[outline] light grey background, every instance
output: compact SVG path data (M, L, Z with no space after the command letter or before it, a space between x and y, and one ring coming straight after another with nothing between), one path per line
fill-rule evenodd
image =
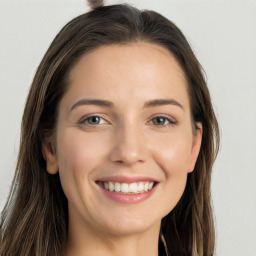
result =
M225 256L253 256L256 252L256 185L256 109L255 105L256 89L256 2L245 0L237 1L217 0L164 0L112 1L108 0L106 4L119 3L132 3L139 8L152 9L166 16L177 24L187 37L206 72L208 77L208 82L221 129L222 141L221 150L214 168L212 193L215 213L217 233L217 244L216 255ZM2 208L9 189L14 171L18 149L20 124L24 104L28 89L40 60L57 32L72 18L88 10L83 0L58 1L54 0L0 0L0 125L0 209Z

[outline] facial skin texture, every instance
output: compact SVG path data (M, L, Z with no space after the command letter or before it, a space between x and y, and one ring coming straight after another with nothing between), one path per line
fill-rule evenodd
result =
M101 47L82 57L72 70L70 74L70 85L69 89L62 99L59 106L59 114L56 132L56 141L52 138L46 138L43 146L43 150L47 163L47 171L53 174L59 172L63 189L68 200L69 210L69 237L67 245L66 255L157 255L158 239L161 219L171 211L180 199L185 187L188 173L193 170L200 148L202 133L202 128L193 132L189 99L186 88L186 81L182 70L175 59L168 50L156 45L141 42L127 45L114 45ZM117 175L132 177L137 176L144 176L152 178L158 182L155 191L149 198L142 202L134 204L125 204L114 201L105 196L95 181L107 177L112 177ZM112 103L112 107L78 104L74 107L77 102L84 99L106 100ZM181 105L169 104L157 106L144 107L144 103L158 99L173 99ZM91 125L85 120L90 115L101 117L99 124ZM159 125L154 118L159 116L164 118L164 125ZM169 123L169 118L174 124Z

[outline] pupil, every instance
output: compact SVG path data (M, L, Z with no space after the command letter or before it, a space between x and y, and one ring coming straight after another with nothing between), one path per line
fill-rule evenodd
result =
M89 123L94 124L98 124L99 122L99 117L95 116L93 118L92 116L89 120Z
M165 120L165 119L161 117L157 117L156 120L156 124L163 124Z

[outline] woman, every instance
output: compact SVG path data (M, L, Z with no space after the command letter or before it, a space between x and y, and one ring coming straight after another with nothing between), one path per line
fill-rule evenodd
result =
M38 68L29 93L23 116L20 150L16 171L10 195L1 217L1 244L0 255L191 255L214 255L214 235L210 191L211 170L218 148L218 125L212 108L210 96L200 65L181 31L171 22L159 14L152 11L141 11L128 5L95 6L94 10L78 17L67 24L54 39Z

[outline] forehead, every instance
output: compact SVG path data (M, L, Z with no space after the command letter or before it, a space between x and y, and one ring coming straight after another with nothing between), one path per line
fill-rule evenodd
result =
M127 98L129 95L129 101L134 99L144 101L154 98L162 98L175 97L183 101L183 105L188 104L188 98L186 81L184 73L179 64L171 53L167 49L154 44L141 42L122 45L110 45L100 47L82 56L71 71L69 76L70 86L68 92L69 96L78 97L82 95L88 97L95 97L117 99Z

